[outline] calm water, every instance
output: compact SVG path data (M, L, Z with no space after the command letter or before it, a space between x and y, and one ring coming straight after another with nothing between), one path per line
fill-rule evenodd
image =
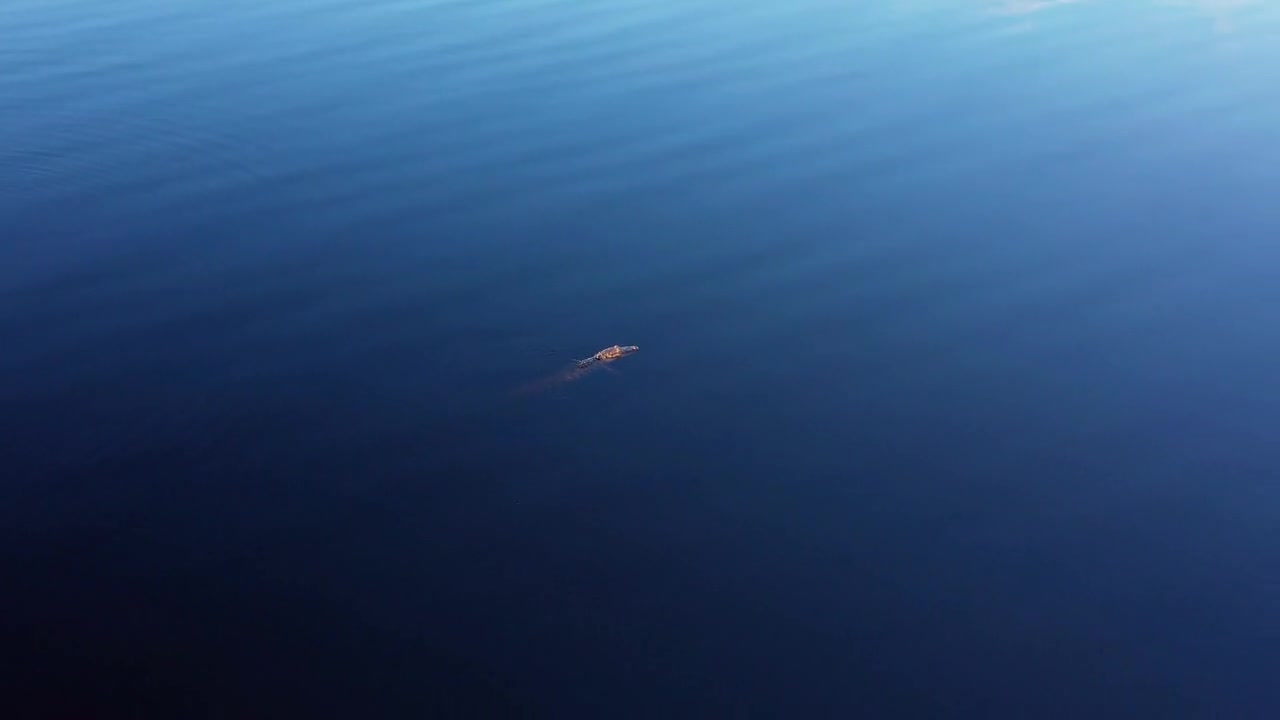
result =
M970 2L438 0L7 0L0 10L0 660L11 717L931 717L1276 717L1280 710L1280 129L1280 8L1268 2ZM614 342L643 348L614 368L522 397L511 392Z

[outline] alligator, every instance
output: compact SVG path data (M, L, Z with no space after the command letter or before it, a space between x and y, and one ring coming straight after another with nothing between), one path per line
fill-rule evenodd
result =
M612 369L607 366L620 358L638 351L640 347L633 345L615 345L604 349L585 359L575 360L573 365L567 369L553 375L531 383L517 390L515 394L524 394L545 389L551 386L572 382L581 378L597 369Z
M639 350L639 346L631 345L625 346L615 345L604 349L585 359L576 361L576 368L586 368L598 362L608 363L626 355L633 353Z

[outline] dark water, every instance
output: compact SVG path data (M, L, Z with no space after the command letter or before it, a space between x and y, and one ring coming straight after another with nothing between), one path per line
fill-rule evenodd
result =
M971 2L435 0L6 0L0 13L0 670L9 717L822 717L1276 717L1280 710L1280 241L1280 12L1270 2ZM511 392L614 342L642 347L615 367L526 397Z

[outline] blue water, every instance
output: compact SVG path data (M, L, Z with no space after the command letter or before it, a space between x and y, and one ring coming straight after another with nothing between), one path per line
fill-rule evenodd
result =
M1270 2L970 2L438 0L8 0L0 10L0 656L8 717L1273 718L1280 714L1280 200L1280 10ZM514 393L615 342L642 347L603 373Z

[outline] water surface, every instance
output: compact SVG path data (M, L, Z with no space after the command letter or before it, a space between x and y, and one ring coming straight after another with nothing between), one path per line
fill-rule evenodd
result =
M1280 708L1280 599L1279 372L1280 12L1265 2L886 2L285 0L281 2L8 0L0 15L0 621L12 695L39 716L273 717L285 715L587 717L1273 717ZM527 398L511 392L615 342L643 347L614 368Z

